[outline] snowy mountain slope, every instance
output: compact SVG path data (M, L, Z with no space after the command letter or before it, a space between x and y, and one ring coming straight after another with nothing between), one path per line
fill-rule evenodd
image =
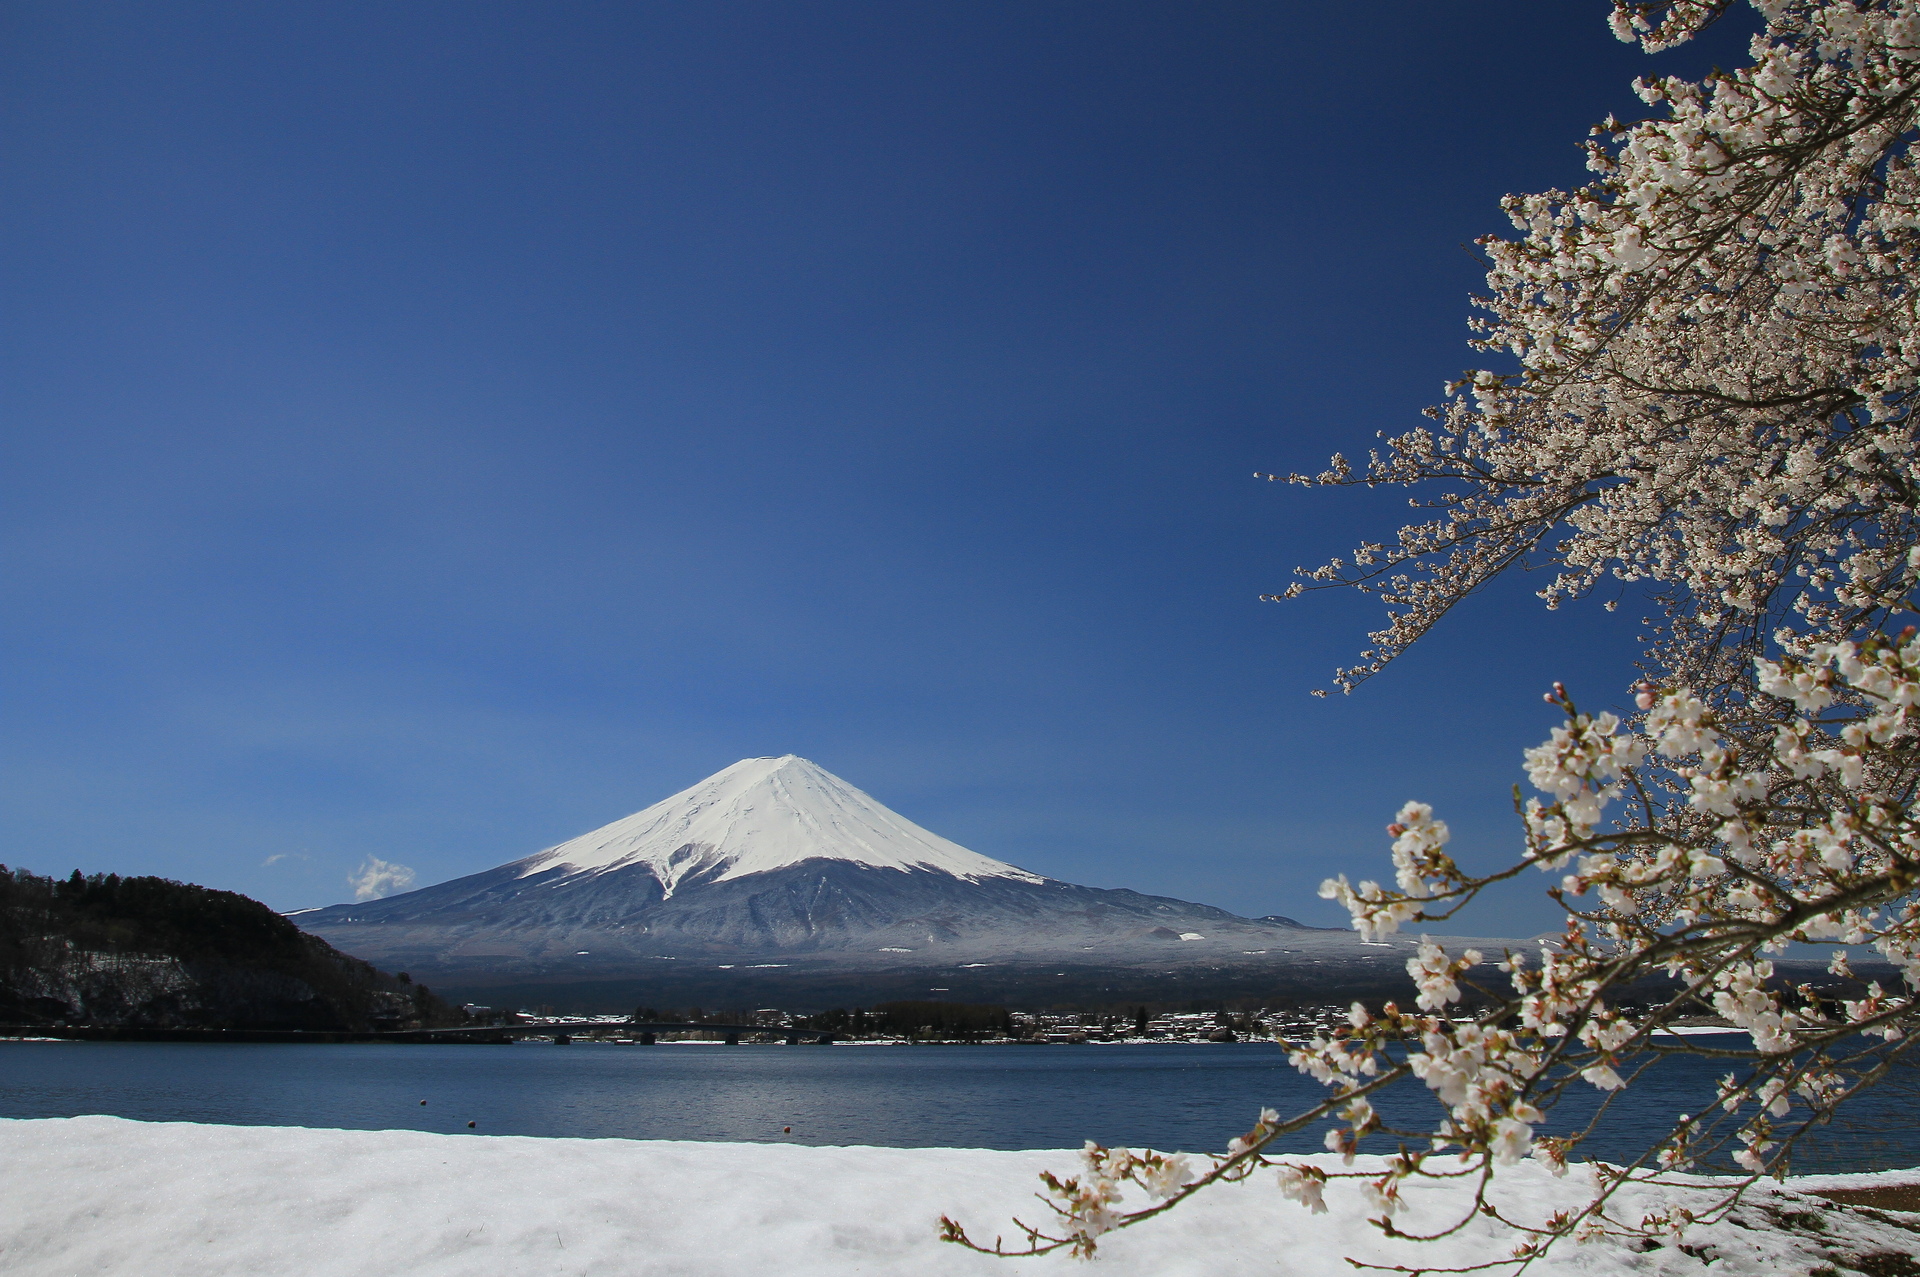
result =
M808 760L789 756L743 760L661 803L547 850L487 871L373 902L301 911L292 920L343 950L389 967L446 980L627 978L682 961L714 970L866 970L925 966L972 969L1014 963L1140 967L1156 971L1334 962L1379 969L1392 947L1364 944L1352 931L1309 928L1279 916L1251 920L1209 905L1055 881L971 851L916 825Z
M1039 884L1043 878L971 851L918 826L809 760L790 755L742 760L694 786L641 811L519 862L522 878L556 868L574 874L612 872L631 867L646 867L670 899L681 882L695 877L710 884L781 869L813 859L841 860L873 868L936 871L975 882L998 877Z

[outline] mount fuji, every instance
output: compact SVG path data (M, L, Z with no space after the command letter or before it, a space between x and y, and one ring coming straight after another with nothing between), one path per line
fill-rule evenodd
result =
M808 977L864 975L892 988L953 992L1041 966L1079 972L1189 973L1337 966L1345 976L1388 971L1380 961L1407 944L1364 945L1352 931L1311 928L1279 916L1253 919L1187 901L1066 883L987 857L932 833L807 759L791 756L744 759L674 796L577 838L491 870L376 901L288 914L298 926L361 958L461 987L622 980L699 986L758 979L760 988ZM943 971L941 987L927 985L927 970Z

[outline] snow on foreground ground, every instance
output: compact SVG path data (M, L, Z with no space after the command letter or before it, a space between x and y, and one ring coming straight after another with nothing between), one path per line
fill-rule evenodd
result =
M1508 1243L1483 1222L1447 1242L1415 1247L1386 1241L1367 1226L1358 1188L1329 1187L1330 1215L1314 1216L1279 1195L1269 1174L1207 1194L1162 1219L1108 1238L1092 1266L1067 1259L997 1260L936 1242L935 1219L946 1210L988 1239L1011 1212L1039 1208L1027 1195L1041 1167L1070 1170L1076 1159L1067 1153L503 1137L137 1122L108 1117L0 1121L0 1269L13 1277L59 1274L327 1275L642 1274L652 1277L764 1273L783 1277L1078 1272L1097 1277L1263 1274L1352 1277L1346 1258L1452 1267L1502 1253ZM1532 1271L1538 1274L1695 1274L1791 1274L1829 1266L1897 1276L1920 1250L1920 1214L1871 1211L1768 1190L1741 1212L1746 1224L1696 1228L1679 1247L1569 1246ZM1578 1168L1561 1182L1522 1165L1508 1178L1507 1204L1537 1212L1573 1202L1585 1184ZM1920 1182L1920 1172L1792 1180L1796 1189ZM1439 1220L1448 1189L1413 1189L1404 1224ZM1634 1208L1655 1204L1643 1189Z

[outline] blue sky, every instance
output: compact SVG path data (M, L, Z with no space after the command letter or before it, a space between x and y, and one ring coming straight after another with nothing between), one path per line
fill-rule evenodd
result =
M1539 694L1557 676L1598 704L1623 699L1638 610L1544 612L1520 579L1471 600L1427 644L1350 697L1310 698L1378 622L1377 604L1336 595L1260 604L1292 571L1399 525L1402 494L1317 493L1254 482L1252 471L1308 469L1410 424L1464 366L1476 235L1501 230L1500 195L1582 181L1581 136L1609 110L1632 114L1631 77L1739 57L1740 30L1649 60L1607 34L1604 0L1414 3L462 4L6 4L0 24L0 365L0 860L44 871L150 872L245 891L283 909L348 899L347 873L373 855L437 881L518 857L640 808L746 755L803 753L943 835L1049 875L1334 923L1312 889L1328 872L1378 873L1391 812L1408 796L1435 802L1471 863L1510 855L1519 753L1552 723ZM1490 929L1548 925L1545 905L1510 893L1471 919Z

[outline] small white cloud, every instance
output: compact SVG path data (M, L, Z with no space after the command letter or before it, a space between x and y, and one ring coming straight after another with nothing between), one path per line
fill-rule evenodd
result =
M415 871L408 867L369 856L356 871L348 875L348 885L355 891L354 900L362 902L380 898L408 890L416 880Z
M310 856L304 853L277 853L266 858L262 863L262 867L269 867L280 862L290 860L299 860L304 861L309 860Z

